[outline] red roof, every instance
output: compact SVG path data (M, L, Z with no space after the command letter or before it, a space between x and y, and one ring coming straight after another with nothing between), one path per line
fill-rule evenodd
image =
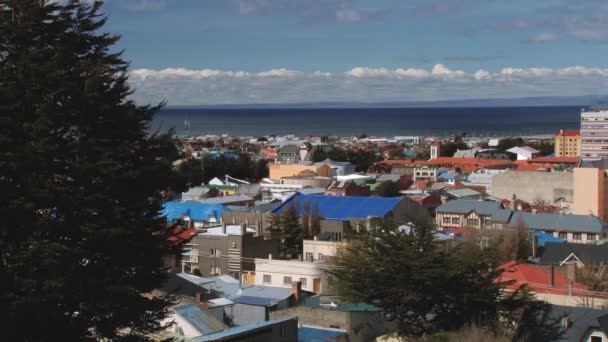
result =
M574 164L578 163L579 159L578 157L540 157L529 160L529 162L537 163L541 163L562 164Z
M515 261L510 261L500 266L498 269L503 271L500 277L500 282L514 281L514 284L506 285L506 289L515 290L524 284L528 286L533 293L542 293L564 295L568 295L569 283L564 268L554 267L554 281L553 286L549 285L550 270L549 266L532 264L518 263ZM588 295L586 286L577 282L572 282L572 294L575 296Z
M189 241L196 233L196 229L194 228L185 229L180 226L175 227L171 228L167 231L167 237L166 239L169 244L174 246L178 246Z
M458 157L440 157L426 161L416 161L415 164L418 165L448 166L456 167L460 165L468 167L473 166L483 167L494 166L507 166L512 164L511 160L489 159L480 158Z
M560 130L554 135L571 136L580 136L580 130L572 129L567 129L565 130Z
M555 168L555 164L545 163L544 164L538 163L521 163L517 165L516 171L539 171L550 170Z

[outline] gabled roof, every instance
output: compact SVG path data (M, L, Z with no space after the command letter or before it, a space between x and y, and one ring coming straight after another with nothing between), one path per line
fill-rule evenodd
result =
M542 264L550 264L559 265L572 254L574 255L585 264L592 266L597 266L601 264L608 264L608 245L595 245L583 244L547 242L545 246L543 253L539 261Z
M212 334L201 336L191 339L192 342L222 341L227 340L231 340L235 339L239 337L245 337L248 333L254 334L258 330L263 329L267 329L272 326L276 324L280 324L284 323L288 321L293 321L294 327L297 327L297 317L290 317L286 318L266 321L242 326L234 327L221 331Z
M554 281L553 286L549 286L550 282L550 269L548 266L522 263L518 263L515 261L511 261L499 266L498 269L503 271L500 276L500 282L514 281L514 283L505 286L507 289L514 290L525 284L530 288L532 292L543 293L548 293L560 295L567 295L569 290L569 281L563 269L559 268L554 268ZM587 287L581 283L572 282L572 293L579 296L587 291Z
M436 210L437 213L455 213L466 214L470 212L474 211L478 214L486 216L491 216L495 214L498 210L502 209L502 204L499 202L489 201L467 200L452 200L454 201L449 201L438 207Z
M598 329L606 333L606 320L608 316L605 311L591 308L568 306L553 305L545 304L531 315L525 317L521 323L521 327L523 332L529 341L581 342L590 329ZM568 320L568 325L565 330L561 320L566 317Z
M221 216L221 212L227 210L225 206L216 204L209 204L194 202L167 202L163 204L163 209L161 212L161 216L165 216L168 222L171 222L185 215L196 221L205 221L212 215L218 222Z
M518 153L524 152L533 153L539 153L540 151L528 146L517 146L507 150L507 152Z
M547 213L514 212L510 224L512 226L523 224L525 228L543 230L566 230L570 232L579 232L602 233L608 227L605 221L598 217L589 215L577 215L569 214Z
M348 162L342 162L334 161L328 158L325 160L320 162L314 163L314 166L317 168L322 167L320 166L327 165L337 167L343 167L354 166L352 163Z
M306 195L298 193L290 198L272 212L276 214L286 211L293 203L297 203L298 214L301 215L304 211L304 203L308 202L311 209L317 204L319 216L328 220L346 220L350 218L367 218L368 216L379 217L383 217L387 214L398 204L405 198L401 197L390 198L376 197L350 196Z

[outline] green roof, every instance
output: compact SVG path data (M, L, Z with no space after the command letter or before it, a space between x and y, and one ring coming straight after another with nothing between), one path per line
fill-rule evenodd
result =
M373 305L361 302L362 303L353 303L341 305L337 308L338 311L353 312L374 311L374 312L381 311L381 309L380 308Z

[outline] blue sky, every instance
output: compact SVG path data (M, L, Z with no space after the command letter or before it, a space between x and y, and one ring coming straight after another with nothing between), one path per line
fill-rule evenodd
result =
M105 30L124 36L118 46L125 49L125 57L131 61L132 79L138 101L147 102L166 98L170 105L238 103L275 103L318 101L356 101L435 100L468 98L606 94L608 73L608 1L592 0L510 0L370 0L106 0L102 11L110 17Z

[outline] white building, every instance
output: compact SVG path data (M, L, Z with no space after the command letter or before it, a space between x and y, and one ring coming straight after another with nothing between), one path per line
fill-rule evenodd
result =
M294 281L300 281L302 285L302 290L313 292L320 294L327 294L329 289L328 279L328 275L323 268L327 267L327 264L318 261L314 262L294 260L285 260L261 259L255 258L255 277L254 284L267 286L278 287L291 288Z
M581 112L581 128L580 132L581 136L581 158L585 160L598 160L608 157L608 105L595 105Z
M507 150L507 152L515 153L517 156L517 160L529 160L537 157L540 156L540 152L537 150L533 148L526 146L524 146L518 147L517 146Z

